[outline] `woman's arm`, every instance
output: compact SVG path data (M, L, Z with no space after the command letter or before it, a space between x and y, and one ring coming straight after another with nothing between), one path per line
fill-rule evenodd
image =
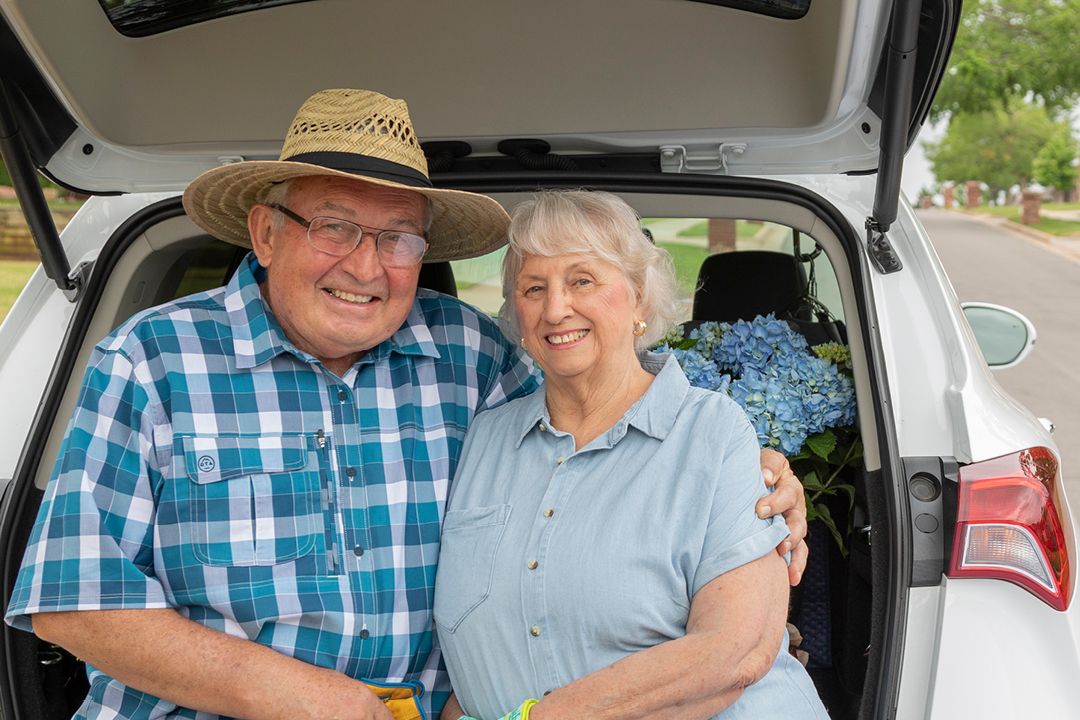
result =
M466 714L456 699L456 695L452 693L444 707L440 715L440 720L457 720Z
M787 614L788 592L785 562L774 552L721 575L703 586L692 600L686 636L639 652L552 692L531 710L530 720L549 720L587 717L593 720L640 718L710 718L733 703L747 687L763 677L771 667L779 651Z

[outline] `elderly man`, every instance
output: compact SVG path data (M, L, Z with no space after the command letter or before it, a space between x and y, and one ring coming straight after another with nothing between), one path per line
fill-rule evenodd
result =
M207 171L184 194L185 207L196 223L219 238L254 249L227 286L153 308L129 320L96 347L18 578L7 620L64 647L89 663L90 689L79 717L432 718L447 700L448 684L432 634L431 607L444 503L466 429L475 413L536 389L532 366L487 317L453 298L416 288L421 261L481 255L502 244L508 217L496 201L481 195L433 188L404 103L368 91L319 92L304 104L289 130L279 161L244 162ZM796 505L802 491L782 460L768 459L783 488L762 501L777 512ZM800 509L793 514L797 542L805 530Z

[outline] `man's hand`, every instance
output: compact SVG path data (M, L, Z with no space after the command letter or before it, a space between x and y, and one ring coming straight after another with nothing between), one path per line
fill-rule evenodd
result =
M800 582L807 562L808 549L804 541L807 532L806 505L803 487L792 471L786 458L780 453L771 449L761 449L760 461L766 484L773 489L771 493L758 501L756 511L759 517L764 518L782 513L789 529L789 535L777 548L777 552L782 555L790 551L791 558L788 568L788 577L790 585L795 586Z

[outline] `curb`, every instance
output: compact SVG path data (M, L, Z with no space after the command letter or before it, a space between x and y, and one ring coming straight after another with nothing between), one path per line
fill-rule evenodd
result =
M948 212L957 212L975 220L1004 229L1024 239L1037 242L1041 246L1074 262L1080 263L1080 241L1076 241L1076 246L1062 244L1065 239L1005 218L962 210L952 210Z

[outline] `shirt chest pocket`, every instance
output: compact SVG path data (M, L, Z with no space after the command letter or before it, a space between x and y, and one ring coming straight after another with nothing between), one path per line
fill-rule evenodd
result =
M297 435L242 437L183 437L184 469L188 479L187 520L182 527L196 559L207 565L232 566L274 565L301 557L313 551L322 523L319 471L313 436Z
M463 620L488 597L492 585L496 554L510 514L511 505L495 505L447 511L444 521L437 574L433 617L441 630L454 632Z

